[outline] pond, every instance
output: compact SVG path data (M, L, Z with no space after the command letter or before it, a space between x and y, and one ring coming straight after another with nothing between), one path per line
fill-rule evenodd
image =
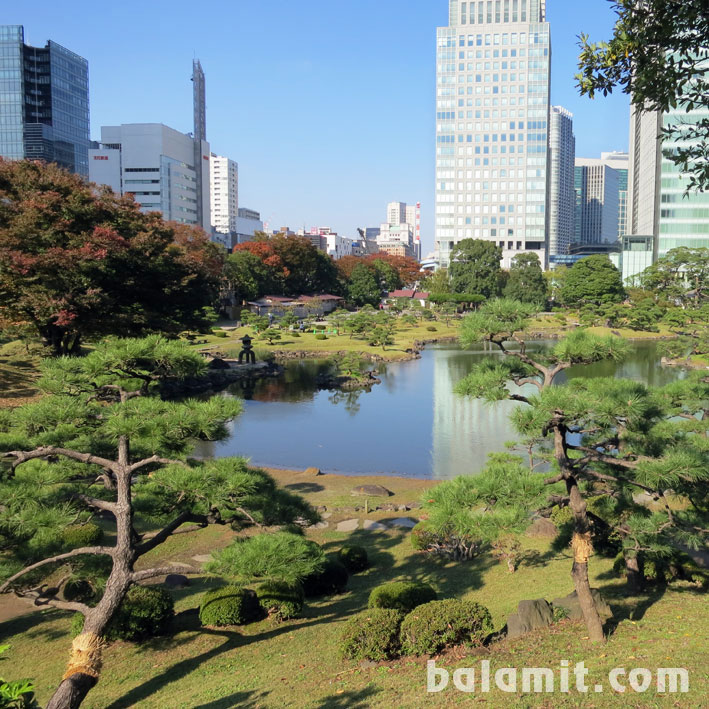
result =
M326 472L357 474L393 474L422 478L447 479L460 474L475 474L483 466L488 453L505 450L505 443L516 438L507 417L517 403L507 402L489 405L480 400L459 397L453 393L453 386L469 372L472 365L488 354L483 350L462 350L453 344L429 346L418 360L380 365L381 383L368 392L340 392L318 391L314 381L316 374L328 365L321 361L291 361L280 379L259 381L246 389L236 385L223 395L244 398L244 413L230 425L230 438L217 444L203 444L199 452L203 455L218 456L244 455L255 465L297 469L316 467ZM566 377L613 376L631 378L659 387L682 375L681 370L661 367L656 342L636 342L633 354L622 364L607 362L571 368L556 379L561 383ZM536 342L527 346L530 352L549 347L552 343Z

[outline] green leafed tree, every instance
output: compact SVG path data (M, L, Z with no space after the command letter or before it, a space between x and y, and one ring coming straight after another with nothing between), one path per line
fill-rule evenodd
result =
M607 95L617 88L630 95L632 101L639 109L661 111L679 107L687 111L688 115L675 122L664 123L663 136L674 144L673 149L665 151L666 156L690 176L688 189L704 190L709 184L709 117L697 118L688 113L694 109L706 107L709 94L709 74L706 67L707 39L709 35L709 14L704 0L614 0L611 4L617 15L612 37L607 41L592 43L584 33L580 37L580 49L578 83L581 93L593 98L597 94Z
M2 413L0 420L0 459L3 465L0 480L0 543L3 553L1 593L13 592L40 607L57 607L84 615L83 629L73 645L67 672L47 706L52 709L77 707L100 678L102 637L130 587L169 573L200 573L200 568L144 563L145 556L173 535L194 532L210 524L253 525L291 524L298 518L317 520L317 514L300 498L280 488L266 472L249 469L243 459L189 460L196 440L215 441L227 435L226 423L241 412L240 401L217 396L206 400L163 401L158 394L161 381L201 375L205 370L204 360L182 343L154 336L141 340L108 340L84 358L61 358L45 361L40 384L46 395L38 402ZM80 527L102 516L115 536L108 542L79 543ZM92 599L71 601L61 598L67 582L86 579L90 585L99 576ZM59 568L61 580L48 586L42 580Z
M656 299L668 300L673 301L685 307L692 304L696 307L709 298L709 248L697 248L679 247L671 250L642 272L639 277L640 284L655 295Z
M451 288L454 293L463 293L476 294L489 298L499 295L501 271L502 250L492 242L472 239L464 239L457 243L451 254L451 263L449 269Z
M370 269L363 264L357 264L352 271L347 288L348 301L353 305L361 307L368 304L376 307L381 302L381 290L376 278Z
M540 307L545 305L547 298L547 286L537 254L529 252L516 255L512 260L509 276L504 292L505 297L521 302L530 303Z
M98 188L56 166L27 161L0 161L0 328L29 328L57 355L78 352L83 339L108 335L137 336L153 332L176 334L186 329L202 329L209 326L207 311L217 302L223 255L200 228L165 222L158 212L143 214L132 197L118 197L108 188Z
M606 255L598 254L579 259L567 272L560 292L561 299L564 305L571 307L579 307L590 304L597 305L604 303L622 302L626 295L623 287L621 274Z
M254 300L268 293L272 288L272 279L267 265L256 255L248 251L238 251L227 255L223 270L223 290L226 295L232 297L236 303L240 305L245 302Z

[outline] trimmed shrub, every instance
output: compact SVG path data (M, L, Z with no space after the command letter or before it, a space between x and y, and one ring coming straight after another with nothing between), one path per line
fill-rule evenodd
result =
M301 586L281 581L271 581L259 585L255 590L258 601L266 614L275 620L280 621L300 617L304 603L304 594Z
M429 332L436 332L437 330L437 328L436 327L431 325L432 326L427 326L426 329Z
M95 523L89 522L85 524L79 524L69 525L63 529L61 534L64 546L71 549L87 546L93 546L99 544L103 537L103 529Z
M261 615L261 609L255 591L238 586L228 586L213 590L205 593L200 604L199 617L201 624L205 626L217 626L240 625L257 620Z
M348 583L349 574L345 566L339 561L331 558L327 558L323 569L304 578L302 583L304 592L306 598L330 595L344 592Z
M400 635L400 627L405 614L398 610L379 608L373 608L355 615L346 623L340 639L340 654L344 659L379 661L391 659L399 655L401 646Z
M65 584L62 590L65 600L72 602L81 602L86 603L94 599L95 590L91 583L86 578L76 578L70 578Z
M326 335L322 333L319 333L315 335L315 339L318 340L326 340L328 339Z
M174 602L169 592L160 587L135 585L130 587L105 632L104 637L109 640L119 639L133 641L164 634L169 630L174 613ZM78 612L72 619L71 628L72 635L77 635L81 633L84 625L84 616Z
M430 527L426 521L419 521L412 529L410 533L410 539L413 549L420 551L427 551L436 540L436 535L431 531Z
M346 545L341 548L338 555L340 561L350 573L355 574L368 568L369 564L367 552L364 547L356 545Z
M434 589L429 585L424 583L399 581L384 584L373 589L369 597L368 608L383 608L394 609L408 612L420 605L428 603L437 599L437 595Z
M407 654L421 655L438 653L445 648L463 644L471 646L481 646L486 636L493 630L491 615L488 609L476 602L453 599L428 602L418 607L407 615L402 623L401 630L402 651Z

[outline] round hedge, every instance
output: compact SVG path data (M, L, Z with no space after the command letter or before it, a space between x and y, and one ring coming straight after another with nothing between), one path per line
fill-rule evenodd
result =
M403 653L420 655L437 653L445 648L462 644L473 646L481 646L486 636L493 630L491 615L487 608L475 602L455 599L448 599L439 601L433 601L419 606L405 617L401 626L401 638Z
M340 652L342 657L346 659L379 661L392 659L400 654L401 645L400 640L400 627L404 616L403 612L391 609L373 608L353 616L345 625L340 640Z
M370 594L368 608L387 608L408 612L420 605L437 600L437 595L434 589L428 584L416 582L399 581L384 584L373 589Z
M356 545L346 545L341 548L338 554L339 561L343 564L350 573L357 573L368 568L369 564L367 552L364 547Z
M222 588L212 590L204 594L199 609L199 618L202 625L207 626L217 626L240 625L255 621L261 617L261 609L256 594L253 590L237 586L227 586Z
M87 546L93 546L99 544L103 537L103 529L95 523L89 522L85 524L79 524L69 525L64 528L61 533L64 546L71 549Z
M75 602L74 601L86 603L92 600L95 595L95 589L89 581L84 578L77 577L75 578L70 578L65 584L62 591L65 601Z
M343 592L346 588L349 576L347 569L340 561L328 557L325 562L323 569L304 578L302 582L304 593L306 598L330 595Z
M304 603L304 593L300 586L281 581L270 581L259 585L255 590L258 601L266 614L276 620L281 621L299 617L302 611Z
M144 586L136 585L130 587L112 619L104 633L104 637L109 640L138 640L164 634L169 630L174 613L174 602L169 592L162 588L155 586ZM77 613L72 620L71 628L73 636L80 634L83 628L84 618L82 614Z

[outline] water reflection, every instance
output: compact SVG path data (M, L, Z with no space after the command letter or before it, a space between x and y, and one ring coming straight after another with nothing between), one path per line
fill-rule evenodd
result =
M450 345L441 345L426 349L419 360L378 367L381 383L368 392L330 392L317 390L315 377L331 365L321 362L299 360L288 363L286 374L278 379L260 381L245 390L235 385L226 394L244 399L245 413L231 425L232 435L228 441L202 446L202 455L246 455L256 464L277 467L304 468L314 466L326 471L354 473L394 473L417 477L449 478L459 474L474 474L483 466L488 453L505 449L505 442L516 439L508 420L509 412L518 404L509 401L490 406L480 400L459 397L453 393L454 384L467 374L474 363L487 355L503 356L483 349L464 351ZM562 376L622 376L660 386L682 375L680 370L660 367L655 342L638 343L635 353L622 365L606 362L568 369ZM532 343L528 349L537 352L550 343Z

